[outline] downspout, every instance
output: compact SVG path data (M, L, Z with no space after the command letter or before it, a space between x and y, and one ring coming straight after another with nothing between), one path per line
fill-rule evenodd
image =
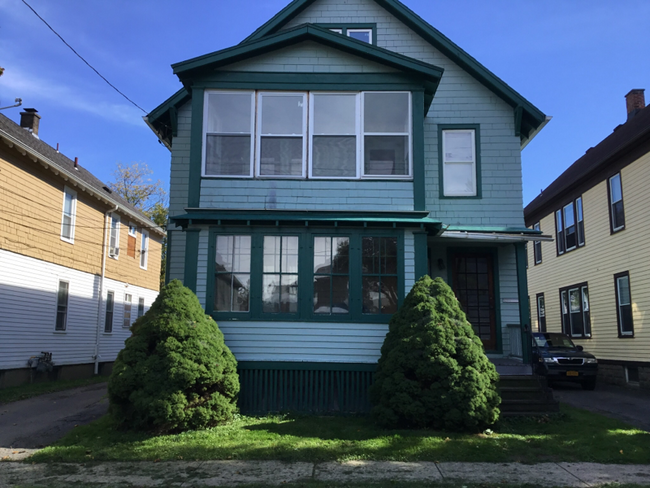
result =
M107 243L107 234L109 230L108 221L109 214L113 213L120 208L116 205L114 209L110 209L105 212L104 221L102 251L102 266L98 297L98 305L97 322L96 335L94 359L94 374L98 375L99 359L99 347L100 333L102 321L102 313L101 315L103 300L103 294L105 275Z

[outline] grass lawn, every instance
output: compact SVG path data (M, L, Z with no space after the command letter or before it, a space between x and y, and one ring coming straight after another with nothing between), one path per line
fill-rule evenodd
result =
M207 460L230 459L295 461L310 462L360 460L489 462L588 462L650 464L650 433L632 427L619 421L562 404L561 414L552 417L532 418L505 418L492 434L457 434L426 430L386 430L378 427L365 417L294 417L272 416L259 418L241 417L231 423L202 431L195 431L174 435L154 436L149 434L119 431L108 416L89 425L75 428L56 444L38 452L29 460L39 462L137 461L154 460Z
M12 402L29 398L40 395L69 389L99 383L106 382L109 377L99 376L85 379L56 381L41 382L0 389L0 404Z

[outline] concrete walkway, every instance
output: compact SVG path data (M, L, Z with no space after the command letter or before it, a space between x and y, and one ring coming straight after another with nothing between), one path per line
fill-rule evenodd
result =
M633 483L650 486L650 465L607 465L587 463L545 463L529 465L514 463L438 463L426 462L414 463L353 461L342 463L330 462L317 464L307 463L285 463L273 461L208 461L204 462L176 462L102 463L90 465L64 464L28 464L12 462L0 463L0 487L22 486L59 488L78 484L83 485L120 487L143 486L205 487L212 486L232 486L257 483L271 485L300 482L319 481L328 486L335 486L342 482L377 482L388 481L407 482L412 481L449 484L466 483L525 484L548 487L594 487L609 483Z
M28 399L6 404L0 404L0 460L7 458L17 460L28 456L37 449L48 445L59 439L66 433L77 425L84 425L105 415L108 409L107 392L106 382L38 396Z

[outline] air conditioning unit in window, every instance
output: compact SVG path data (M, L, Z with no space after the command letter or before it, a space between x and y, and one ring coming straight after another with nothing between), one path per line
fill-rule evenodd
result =
M120 252L120 248L118 247L109 247L109 256L112 257L118 257Z

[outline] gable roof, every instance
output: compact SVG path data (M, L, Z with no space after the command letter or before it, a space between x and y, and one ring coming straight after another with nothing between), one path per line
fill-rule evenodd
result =
M342 36L327 29L313 24L304 24L299 26L228 48L184 61L172 65L173 71L182 81L205 71L224 66L306 41L312 41L378 63L406 72L421 75L437 86L444 71L442 68L367 43L350 37Z
M44 142L22 127L4 115L0 114L0 138L10 147L16 147L25 155L30 154L29 159L35 163L39 163L72 184L109 205L118 206L120 210L147 227L161 235L165 234L164 230L155 225L146 215L115 193L107 190L107 186L86 169L79 165L75 168L75 163L48 144Z
M524 208L524 215L527 225L556 210L556 206L561 204L560 199L569 199L570 193L579 190L585 191L604 179L612 172L621 165L632 162L644 154L650 151L650 105L638 112L623 124L616 127L612 133L597 145L587 150L585 154L570 166L539 195Z
M521 111L521 116L519 132L523 144L527 143L543 126L547 120L546 115L457 45L403 4L398 0L373 0L379 5L394 16L493 92L515 109ZM245 39L240 45L264 38L277 32L300 13L317 0L293 0L290 4Z

